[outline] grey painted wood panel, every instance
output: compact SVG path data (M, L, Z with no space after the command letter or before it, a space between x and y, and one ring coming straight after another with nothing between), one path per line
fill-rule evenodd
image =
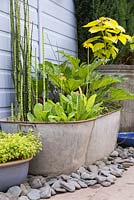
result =
M60 33L62 35L67 36L73 39L76 39L76 28L60 20L58 20L58 19L51 16L43 13L42 16L42 26L47 29L57 33Z
M60 51L64 51L64 49L60 48L56 49L58 48L56 47L51 47L51 46L46 44L45 47L45 56L47 60L52 60L59 61L63 60L62 55L59 53L57 53L57 50ZM76 55L76 52L74 52L70 50L65 50L65 52L74 56Z
M12 89L13 87L13 83L12 78L11 71L4 70L0 70L0 89Z
M59 20L71 25L75 27L76 27L76 21L75 17L74 12L70 12L66 9L65 9L61 6L59 5L61 4L55 4L51 1L49 0L45 0L45 5L43 11L45 13L48 15L53 16L55 18L59 19Z
M1 107L0 110L0 118L5 118L6 116L10 116L10 107Z
M71 54L72 55L77 55L77 35L76 20L74 12L74 4L73 0L64 1L58 0L60 1L50 0L40 0L41 3L40 14L41 25L40 30L43 26L45 34L45 55L46 59L53 60L51 61L56 60L57 56L59 58L58 54L56 53L56 59L55 57L53 51L54 51L61 50ZM62 59L60 55L60 60Z
M13 102L14 101L14 97L13 93L14 95L14 90L12 89L7 90L3 89L0 89L0 107L6 107L4 108L9 107L10 107L12 101Z
M49 30L45 30L45 43L51 46L51 45L56 47L63 48L63 49L72 51L76 52L77 46L76 39L69 38L68 36L65 36L55 32Z
M48 0L54 3L55 4L56 4L64 9L69 11L73 13L74 13L74 1L72 0Z
M11 57L9 52L3 51L0 50L0 71L2 69L7 70L11 70Z

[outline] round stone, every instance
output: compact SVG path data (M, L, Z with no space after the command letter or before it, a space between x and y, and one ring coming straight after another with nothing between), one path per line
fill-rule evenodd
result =
M32 189L28 192L27 197L31 200L40 200L40 190L36 189Z
M19 197L19 199L17 200L29 200L27 196L23 196Z
M56 191L52 188L51 189L51 194L52 196L56 195Z
M81 178L85 180L92 180L96 178L97 174L95 173L88 173L84 172L81 174Z
M80 188L87 188L88 187L86 183L80 180L78 180L78 184L82 187Z
M79 175L76 173L72 173L71 175L73 178L80 179L80 175Z
M78 182L71 179L72 180L68 180L68 183L72 183L75 187L75 189L80 189L81 187L78 183Z
M92 186L96 184L97 184L97 180L86 180L84 181L87 185L88 186Z
M107 178L106 181L108 181L112 183L112 184L115 183L116 179L116 177L115 176L110 174Z
M111 186L111 182L105 181L100 184L104 187L108 187Z
M34 189L38 189L42 187L42 183L41 183L40 179L35 177L35 178L30 179L29 182L30 186Z
M8 193L12 195L12 196L19 197L22 191L22 189L18 186L14 186L10 188L9 188L7 192Z
M98 183L102 183L102 182L106 181L106 177L101 175L98 175L96 179Z
M51 196L51 188L48 184L47 186L40 188L40 197L43 198L50 198Z
M89 165L88 168L89 171L97 174L98 172L98 166L94 165Z
M74 183L70 181L70 182L61 181L61 184L62 188L63 188L70 192L74 192L75 191L75 187Z
M118 157L119 154L118 151L114 150L116 151L114 151L109 155L113 157Z

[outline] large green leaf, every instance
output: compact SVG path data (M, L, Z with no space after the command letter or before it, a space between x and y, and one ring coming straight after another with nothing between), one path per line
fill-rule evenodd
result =
M43 110L43 105L39 103L37 103L34 107L34 113L35 117L39 119L39 121L42 121L41 114Z
M32 113L31 115L30 111L28 114L27 112L27 117L28 121L33 122L35 121L35 117L33 115Z
M55 104L55 109L57 116L61 118L62 121L67 121L67 117L62 106L58 103Z
M91 90L92 91L93 91L103 87L105 87L114 83L120 83L121 82L120 78L112 76L105 76L100 79L95 81L95 79L93 83L92 81Z
M63 90L68 93L69 93L76 90L81 86L84 84L83 81L84 80L80 80L70 79L66 82L65 87L63 86L64 87Z
M89 110L94 106L97 95L95 94L93 95L89 98L87 102L86 108L87 112Z
M59 79L59 75L49 75L49 77L54 84L59 88L61 88L61 80Z
M77 57L73 56L72 56L68 54L63 51L60 51L60 52L63 56L67 58L68 62L70 62L70 63L73 67L77 69L79 67L80 61Z
M107 64L105 63L109 60L104 59L106 60L100 59L96 61L95 61L88 66L90 66L89 69L90 74L92 72L97 68L102 65Z
M54 64L48 61L45 61L45 66L46 74L50 75L49 74L57 75L61 73L61 65L59 64ZM40 66L42 70L42 65L40 65Z
M109 91L110 91L110 95L109 100L112 101L127 100L134 100L134 94L132 94L128 92L123 89L119 88L110 88Z
M39 78L38 81L38 90L39 96L42 92L43 90L43 78ZM35 92L36 85L36 81L34 77L32 77L32 81L34 90Z
M48 111L42 111L41 116L42 120L44 121L48 121L48 117L49 113Z

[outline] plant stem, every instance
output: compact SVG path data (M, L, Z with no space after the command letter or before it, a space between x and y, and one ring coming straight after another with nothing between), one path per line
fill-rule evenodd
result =
M31 112L31 85L32 87L31 80L31 45L30 41L31 43L30 32L30 22L29 11L29 7L28 9L28 38L27 36L28 42L27 40L28 44L28 112Z
M23 113L24 115L23 110L23 75L21 75L21 93L20 100L21 98L20 103L21 101L20 107L20 111L21 121L24 121L24 117Z
M87 63L89 66L90 61L89 63L89 47L87 50Z
M87 74L87 78L86 83L87 81L86 88L86 97L88 94L88 89L89 91L88 82L88 77L89 73ZM89 66L89 47L87 50L87 63Z
M12 102L11 105L11 121L14 121L14 107Z
M44 43L45 45L44 40L44 30L42 27L42 57L43 61L42 59L43 63L42 61L43 65L42 73L43 77L43 109L45 109L46 94L46 77L45 62L45 54Z
M37 56L36 47L35 50L35 74L36 84L35 82L36 87L35 85L36 89L35 94L35 100L37 105L38 101L38 75L37 62Z
M20 45L21 41L20 30L20 5L18 0L15 0L15 9L16 25L16 65L17 81L17 92L18 98L17 96L18 106L18 113L19 113L18 117L19 121L21 117L20 113L21 105L20 107L21 103L21 98L20 100L21 93L20 95L21 91L21 50Z

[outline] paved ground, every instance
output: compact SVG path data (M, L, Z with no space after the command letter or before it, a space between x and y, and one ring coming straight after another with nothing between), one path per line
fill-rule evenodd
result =
M82 189L73 193L67 193L58 195L51 198L53 200L134 200L134 167L130 167L124 174L122 178L117 179L116 183L110 187L106 188L102 187L97 187L96 189L95 185L93 188Z

